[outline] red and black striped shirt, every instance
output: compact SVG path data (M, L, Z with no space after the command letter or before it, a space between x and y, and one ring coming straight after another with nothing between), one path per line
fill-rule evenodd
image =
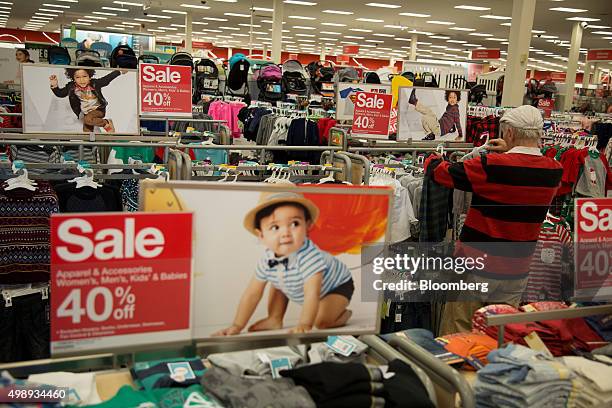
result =
M518 279L527 276L530 258L535 248L541 226L559 186L563 172L562 165L553 159L528 153L516 153L511 151L503 154L494 153L457 163L439 160L432 156L425 162L425 166L435 166L433 173L434 181L449 188L455 188L473 193L473 199L460 238L461 242L458 246L466 256L487 253L486 272L481 274L499 278L500 273L506 278ZM521 152L532 149L519 148ZM464 243L479 243L469 245Z

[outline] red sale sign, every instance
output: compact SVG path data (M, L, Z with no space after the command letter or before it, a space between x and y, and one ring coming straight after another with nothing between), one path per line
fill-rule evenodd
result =
M51 350L54 355L89 350L104 349L143 344L189 340L191 336L191 317L192 213L115 213L107 214L53 215L51 221Z
M192 113L192 77L191 68L187 66L183 66L152 64L140 63L139 68L140 113L143 115L154 116L184 116L191 117Z
M384 139L388 138L392 103L392 95L376 93L358 92L355 97L352 133L363 137Z
M612 299L612 198L585 198L576 200L575 212L575 295L580 298L598 299L608 300ZM594 171L590 177L593 182L597 182Z
M544 117L549 119L554 109L555 100L550 98L541 98L539 99L538 100L538 109L544 111Z
M589 50L587 54L587 61L612 61L612 49L592 49L594 50Z

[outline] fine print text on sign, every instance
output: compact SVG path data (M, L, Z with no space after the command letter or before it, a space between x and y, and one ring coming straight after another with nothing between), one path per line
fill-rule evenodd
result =
M191 116L192 112L192 83L191 68L187 66L159 65L160 64L145 64L141 63L139 66L140 74L140 104L141 114L152 116Z
M354 104L355 106L353 120L352 132L357 135L373 138L386 139L389 133L389 125L391 113L392 95L362 92L357 92Z
M576 296L602 300L612 300L612 198L600 198L598 199L576 199L575 228L576 233L575 242L575 265L576 271L575 280Z
M151 343L190 339L190 312L192 237L192 213L155 214L133 213L130 214L66 215L53 216L51 221L52 235L51 284L52 296L51 332L52 354Z

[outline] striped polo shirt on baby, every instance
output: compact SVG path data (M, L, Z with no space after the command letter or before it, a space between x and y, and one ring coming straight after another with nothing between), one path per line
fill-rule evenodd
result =
M283 292L288 299L301 305L304 300L304 285L306 281L317 273L322 272L321 298L339 286L351 280L351 274L346 265L330 254L321 250L310 240L306 239L301 249L285 258L276 258L271 250L267 249L264 256L260 260L256 269L256 278L261 281L269 282L276 288Z

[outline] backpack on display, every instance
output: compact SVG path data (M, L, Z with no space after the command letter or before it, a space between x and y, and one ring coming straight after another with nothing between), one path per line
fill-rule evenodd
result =
M110 63L111 67L116 68L136 69L138 65L138 60L134 51L131 47L125 44L121 44L114 48L111 54Z
M194 65L193 59L192 55L186 52L178 52L174 54L173 54L170 60L169 64L172 65L185 66L189 66L193 71Z
M77 66L99 67L103 66L100 54L96 51L92 50L86 50L82 49L80 50L76 50L76 60L75 62Z
M260 91L259 100L270 102L282 100L282 72L280 67L276 65L267 65L260 69L257 79L257 85Z
M195 66L195 90L193 99L196 104L201 99L202 95L219 95L219 70L215 62L209 59L201 59Z
M58 65L70 65L71 61L70 53L69 55L67 48L53 45L48 48L48 58L49 64Z

